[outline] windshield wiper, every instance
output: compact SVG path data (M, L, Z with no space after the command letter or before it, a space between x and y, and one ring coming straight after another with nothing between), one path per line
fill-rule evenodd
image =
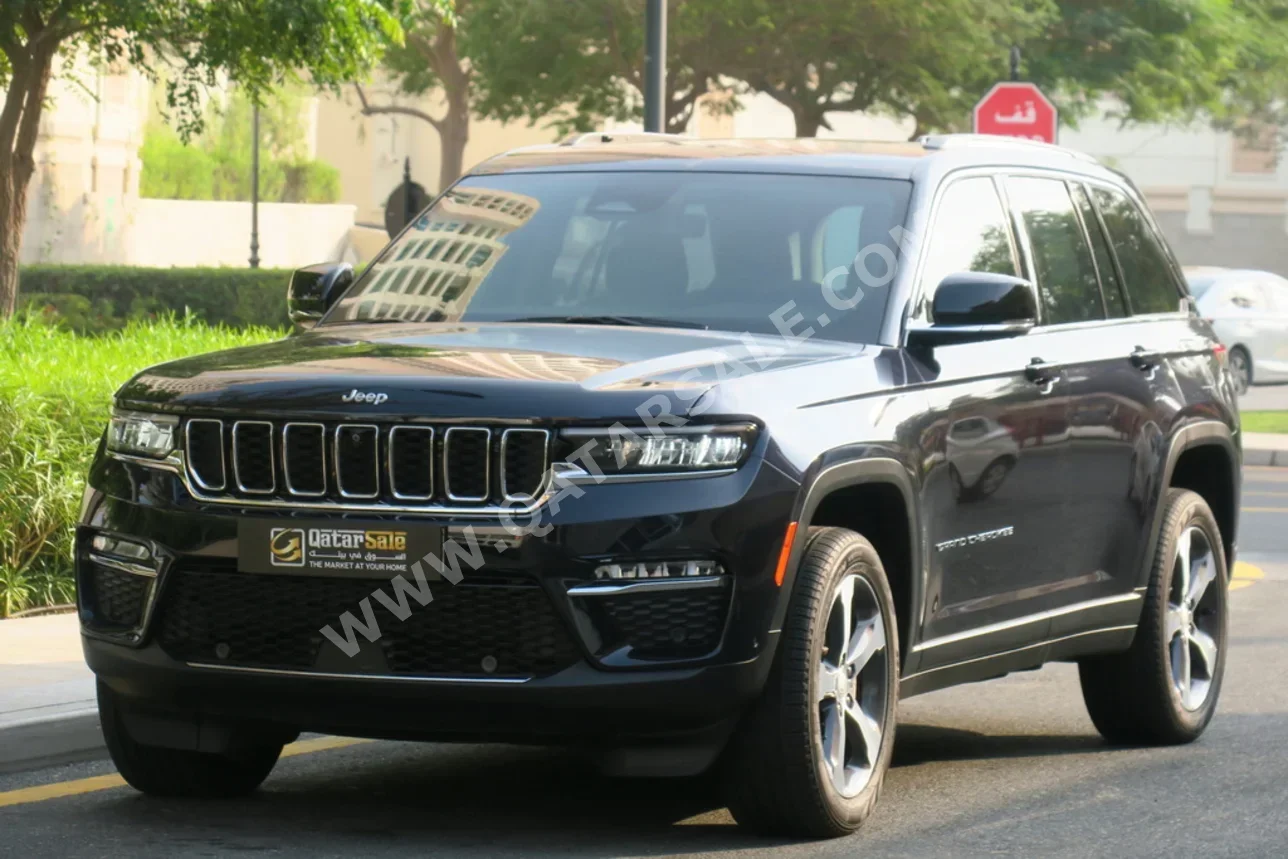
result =
M679 320L656 317L625 315L568 315L564 316L549 316L527 317L510 320L504 320L509 322L560 323L594 325L616 325L638 327L668 327L707 330L709 326L702 323L685 320Z

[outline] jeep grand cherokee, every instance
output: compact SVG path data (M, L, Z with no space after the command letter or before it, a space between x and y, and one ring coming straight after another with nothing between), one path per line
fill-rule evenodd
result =
M1078 662L1085 703L1097 728L1113 743L1184 744L1205 730L1221 691L1239 484L1239 429L1224 351L1192 308L1178 267L1139 195L1119 174L1060 148L966 137L928 138L916 144L708 141L630 136L524 149L489 160L444 192L357 278L346 265L301 269L288 287L295 334L275 343L179 360L144 370L121 388L90 476L75 553L85 654L98 679L103 732L120 774L145 794L217 796L254 791L299 731L388 738L566 744L592 751L620 772L691 774L719 767L737 822L767 832L822 836L854 831L872 810L890 762L899 698L1062 660Z

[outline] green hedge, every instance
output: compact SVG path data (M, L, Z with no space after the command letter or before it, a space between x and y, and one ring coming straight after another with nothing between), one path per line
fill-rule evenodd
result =
M249 328L237 331L211 327L189 320L164 319L149 323L130 322L123 330L100 336L85 336L30 320L0 322L0 461L0 617L28 608L71 602L74 595L71 561L73 526L77 518L88 465L106 424L112 393L137 371L149 365L189 355L278 339L286 334L285 329Z
M40 265L21 268L19 306L49 321L84 334L119 329L131 321L145 321L169 315L181 318L189 315L207 324L239 328L287 324L285 297L290 271L277 269L197 268L149 268L95 265Z

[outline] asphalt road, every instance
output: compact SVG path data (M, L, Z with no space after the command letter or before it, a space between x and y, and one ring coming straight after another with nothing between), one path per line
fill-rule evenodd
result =
M617 781L598 776L565 751L500 747L452 747L320 738L306 741L282 762L258 795L240 802L151 801L119 785L106 761L0 777L0 856L93 856L170 857L266 854L283 857L512 855L813 857L818 856L1284 856L1288 845L1288 614L1288 469L1248 468L1246 472L1240 558L1265 572L1240 567L1232 600L1232 646L1220 709L1206 735L1194 746L1124 751L1103 745L1084 712L1073 666L1062 665L911 699L902 703L895 758L878 811L859 836L823 843L764 841L739 833L708 783Z
M1240 409L1244 411L1265 411L1288 410L1288 384L1277 383L1273 384L1251 386L1249 391L1239 398Z

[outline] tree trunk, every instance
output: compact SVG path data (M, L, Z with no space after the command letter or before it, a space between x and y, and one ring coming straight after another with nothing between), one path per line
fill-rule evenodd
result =
M469 105L466 98L456 98L449 92L447 113L435 127L440 137L440 158L439 193L445 190L460 177L464 170L464 151L469 139L470 123Z
M441 80L447 104L446 114L436 127L440 137L440 194L460 177L464 168L464 150L469 138L470 114L471 71L462 62L458 52L455 28L445 23L439 26L429 58L431 66Z
M18 287L18 259L25 219L25 211L19 211L16 203L12 180L12 170L0 173L0 316L7 318L15 312ZM25 190L19 193L25 198Z
M52 74L52 62L57 43L55 39L52 44L21 58L15 68L0 116L0 317L9 318L16 310L18 286L18 260L27 214L27 189L35 170L34 152L39 129L40 116Z
M816 137L819 129L823 123L823 115L819 113L813 113L798 109L793 111L795 123L795 137L800 138L809 138Z

